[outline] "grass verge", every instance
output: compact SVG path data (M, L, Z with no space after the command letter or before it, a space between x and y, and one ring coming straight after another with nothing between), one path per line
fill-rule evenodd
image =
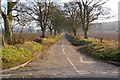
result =
M119 62L120 60L120 52L118 48L119 47L114 47L114 45L110 45L110 42L109 45L107 41L103 41L102 43L97 39L93 38L85 39L84 38L79 36L75 37L73 35L69 34L67 34L67 37L70 42L75 46L81 46L80 49L77 49L83 53L98 59L101 59L109 61L114 61Z
M28 61L34 57L38 54L40 54L40 52L48 46L49 46L54 43L62 37L62 34L59 34L55 36L47 36L47 37L42 39L38 39L38 38L32 41L26 41L22 44L10 45L6 45L2 48L0 48L0 51L3 53L0 53L1 56L2 54L1 58L1 61L0 61L2 64L2 69L9 69L9 68L17 66L22 64Z

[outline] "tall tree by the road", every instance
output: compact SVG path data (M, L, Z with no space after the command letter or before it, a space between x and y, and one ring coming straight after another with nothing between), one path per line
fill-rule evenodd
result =
M46 28L48 24L48 19L50 6L50 0L49 0L48 4L46 0L45 1L43 5L42 4L39 0L38 1L37 3L39 12L38 15L39 15L38 18L39 23L37 24L41 26L42 36L40 37L44 38L46 35ZM43 8L42 9L42 7L43 7Z
M2 30L0 30L2 33L2 43L1 41L3 47L5 45L4 34L4 30L2 26L3 21L2 23L2 17L0 15L0 22L1 20L0 25L0 29Z
M88 39L88 32L90 25L90 23L98 19L100 15L104 14L103 13L103 9L102 5L106 3L108 1L102 0L79 0L78 2L77 0L78 7L79 5L80 15L82 28L84 32L84 38L87 39Z
M65 3L64 5L65 11L67 15L67 20L69 27L69 29L70 27L73 32L75 37L76 35L76 33L79 26L80 28L80 21L81 21L79 17L78 8L78 7L75 2L68 2L70 3Z
M65 25L65 21L66 21L64 14L65 13L61 10L59 5L55 5L55 4L51 7L50 12L49 18L50 24L49 22L50 26L48 26L50 30L51 28L51 32L53 28L54 32L55 35L62 30Z
M57 11L56 12L57 6L53 3L51 3L49 14L51 15L49 15L48 26L51 36L53 33L54 28L55 29L54 21L55 15Z
M5 35L5 40L6 40L8 44L12 44L12 34L13 36L12 29L12 22L13 18L12 11L13 7L20 1L18 0L17 0L14 2L11 1L13 0L8 0L7 2L7 6L6 11L5 13L2 9L1 0L0 1L0 13L4 21Z
M19 6L15 7L18 9L13 9L18 11L16 12L22 12L22 15L24 12L24 16L28 16L28 18L24 19L23 17L23 21L24 20L28 19L27 23L29 21L35 21L37 23L37 27L40 27L41 29L42 34L41 37L42 38L46 37L46 29L48 25L48 19L49 13L51 2L50 0L42 0L44 1L39 0L35 0L31 2L27 5L25 3L19 4Z

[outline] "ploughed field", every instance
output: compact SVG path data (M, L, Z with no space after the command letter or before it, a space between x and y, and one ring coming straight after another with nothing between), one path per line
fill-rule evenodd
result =
M99 39L102 38L104 40L110 41L114 41L117 42L118 40L118 32L114 32L108 31L104 32L106 31L89 31L89 36L91 37L95 37ZM83 34L82 32L81 34Z

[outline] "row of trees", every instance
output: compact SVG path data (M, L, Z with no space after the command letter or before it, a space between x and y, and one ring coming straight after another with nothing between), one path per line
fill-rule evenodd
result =
M106 3L108 1L102 0L84 0L74 1L67 3L65 3L63 9L61 6L54 2L50 0L37 0L31 1L24 3L22 3L18 0L16 0L14 3L12 0L8 0L7 2L7 6L6 11L3 11L2 9L2 5L0 5L0 13L4 21L5 39L5 40L7 43L8 44L12 44L13 32L13 22L18 24L21 26L27 26L34 22L36 23L37 27L38 27L42 28L40 29L42 33L41 34L41 38L47 37L46 36L46 30L50 29L49 30L50 34L52 35L54 30L54 32L55 36L57 32L61 32L63 29L67 29L67 31L71 31L75 34L73 35L76 36L77 29L83 28L82 29L84 33L84 38L87 39L88 39L88 34L89 28L92 22L100 18L101 15L104 15L109 14L109 11L106 12L106 7L105 9L102 5ZM1 0L0 0L0 4L1 2ZM67 28L64 27L66 26ZM27 3L29 4L26 4Z
M43 39L46 35L46 29L48 28L52 36L53 29L54 31L55 35L57 31L58 33L59 28L58 30L58 25L60 28L62 23L60 23L60 21L64 21L63 17L64 15L63 11L60 9L59 5L58 5L53 2L49 0L42 1L38 0L34 0L36 1L32 2L27 5L23 3L21 4L18 5L20 6L15 6L17 7L13 9L16 10L18 13L18 15L23 15L18 17L20 18L16 18L19 23L23 23L22 22L24 18L24 23L27 22L36 21L37 25L37 27L40 27L42 32L41 38L42 37Z
M19 0L14 1L16 2L10 1L8 0L7 3L7 7L5 12L3 12L2 7L2 5L0 5L0 10L2 17L4 21L5 39L5 40L7 43L8 44L12 44L13 33L12 29L13 31L13 21L21 26L26 26L30 25L33 21L36 22L36 27L40 27L42 29L40 29L42 33L40 35L41 39L42 38L46 37L46 30L49 29L51 35L53 34L53 30L55 35L59 32L62 31L61 26L65 26L62 24L64 24L65 16L64 18L64 13L61 8L57 3L53 2L50 0L46 0L40 1L42 0L36 0L29 2L27 3L29 4L19 2ZM0 4L1 2L1 0L0 0ZM7 10L7 14L6 12Z
M105 18L105 17L102 16L110 14L109 11L109 9L102 6L108 1L106 0L107 1L103 0L80 0L78 1L70 2L65 4L64 6L67 18L67 19L69 26L68 28L72 30L74 34L74 36L76 36L76 32L78 28L82 28L82 29L84 33L84 38L87 39L88 39L88 33L91 23L95 21L96 20L100 19L101 17L101 19ZM107 18L108 18L107 16L106 19Z

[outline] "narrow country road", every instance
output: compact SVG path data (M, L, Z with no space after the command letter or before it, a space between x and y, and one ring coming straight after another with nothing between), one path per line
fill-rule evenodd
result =
M110 64L105 63L101 61L95 60L91 58L87 57L87 56L82 54L73 48L73 47L70 43L66 38L65 36L61 39L55 44L47 51L43 54L46 54L42 60L41 61L41 57L39 55L34 61L30 63L25 67L18 70L2 74L2 77L5 78L71 78L88 77L96 77L109 78L113 78L118 77L118 67L114 66Z

